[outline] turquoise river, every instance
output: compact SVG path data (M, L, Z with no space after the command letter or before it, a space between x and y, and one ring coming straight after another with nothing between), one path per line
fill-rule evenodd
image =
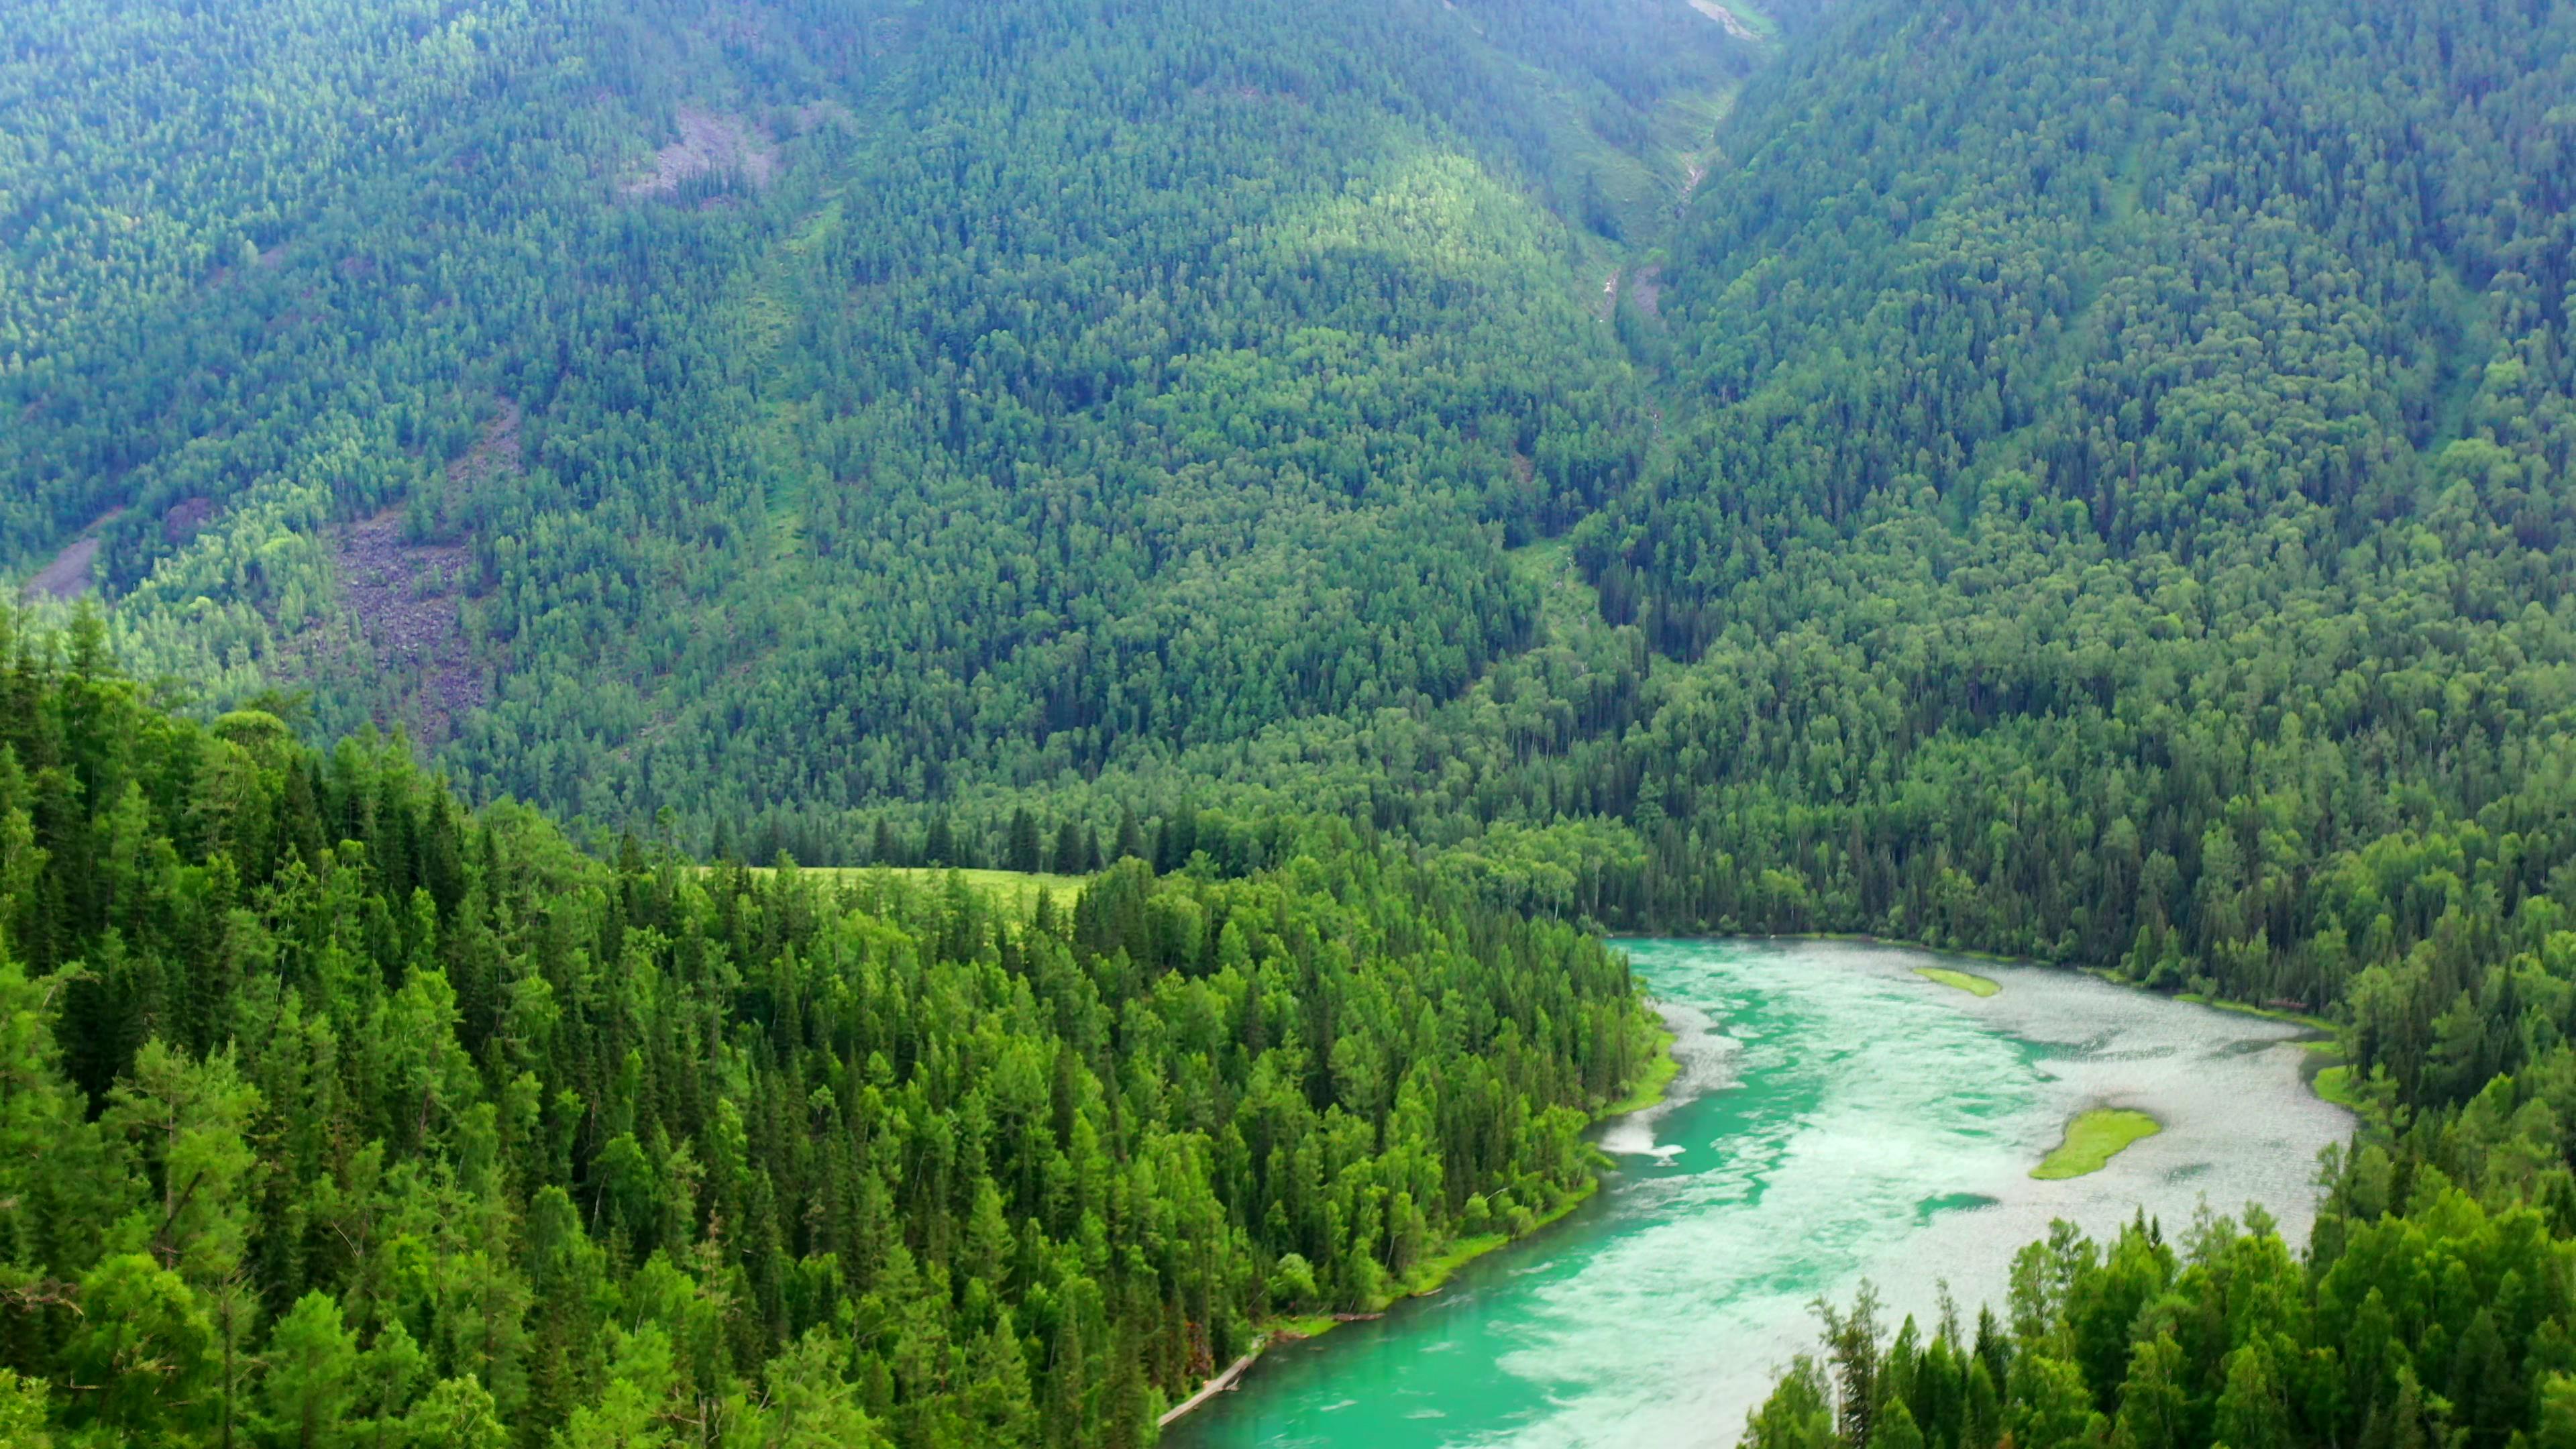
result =
M2258 1202L2299 1242L2311 1223L2316 1153L2347 1135L2351 1119L2306 1091L2290 1027L2132 992L2074 972L1966 962L1898 949L1830 942L1624 941L1676 1032L1682 1071L1663 1106L1606 1124L1598 1138L1615 1163L1596 1197L1554 1227L1470 1264L1440 1293L1263 1355L1238 1387L1164 1431L1171 1449L1730 1446L1777 1367L1814 1342L1810 1302L1875 1282L1892 1311L1931 1319L1944 1284L1964 1306L2001 1298L2012 1252L2062 1218L2100 1234L2142 1211L2175 1228L2201 1210L2235 1214ZM2166 1125L2091 1176L2049 1183L2028 1177L2074 1113L2093 1106L2141 1107ZM1983 999L1915 974L1922 965L1948 965L2000 983Z

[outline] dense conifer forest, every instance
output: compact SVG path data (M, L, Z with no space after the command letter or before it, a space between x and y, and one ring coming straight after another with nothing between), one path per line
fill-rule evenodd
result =
M1592 1184L1579 1130L1638 1076L1659 1040L1621 958L1571 927L1498 913L1332 823L1251 833L1267 866L1228 880L1205 863L1165 877L1125 857L1078 894L1013 917L965 887L701 868L629 838L603 861L522 806L468 812L397 748L354 740L317 754L269 713L239 709L204 725L163 711L104 665L99 635L22 636L0 613L0 1010L9 1042L0 1112L0 1343L8 1443L176 1445L1128 1445L1148 1442L1155 1413L1250 1345L1256 1321L1377 1306L1447 1251L1518 1232Z
M2331 1018L2365 1115L2306 1246L2239 1218L2036 1244L1993 1314L1858 1304L1751 1426L1761 1449L2241 1449L2576 1444L2576 269L2576 5L2564 0L1871 0L1711 8L1618 0L1159 0L110 4L20 0L0 44L0 565L34 592L0 627L1 1442L104 1444L1146 1443L1153 1415L1278 1318L1370 1306L1456 1244L1524 1229L1590 1180L1576 1130L1639 1072L1651 1026L1598 930L1860 932L2083 965ZM794 865L1059 871L1091 883L1025 910L960 886Z

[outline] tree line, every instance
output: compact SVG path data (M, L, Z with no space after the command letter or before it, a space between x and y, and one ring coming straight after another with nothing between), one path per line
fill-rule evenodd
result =
M1331 822L1275 833L1269 866L1237 878L1122 859L1078 893L1014 912L961 883L696 864L631 838L601 860L524 806L471 809L384 740L307 749L274 714L243 708L205 725L169 712L110 666L96 622L66 638L0 623L0 1013L9 1025L0 1125L0 1364L13 1443L364 1445L1129 1445L1150 1442L1154 1416L1282 1317L1376 1307L1454 1246L1520 1232L1591 1183L1580 1130L1637 1077L1656 1039L1623 959L1570 928L1497 911Z

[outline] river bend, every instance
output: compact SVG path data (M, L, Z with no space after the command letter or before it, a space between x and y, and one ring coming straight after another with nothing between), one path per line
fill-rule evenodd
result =
M1944 1281L1966 1309L2001 1299L2012 1253L2062 1217L2098 1235L2142 1211L2178 1231L2203 1207L2231 1214L2261 1202L2298 1244L2311 1224L2316 1153L2349 1134L2350 1117L2306 1091L2291 1027L2133 992L2071 971L1969 963L1904 949L1820 942L1625 941L1674 1029L1682 1070L1665 1105L1609 1124L1599 1135L1618 1165L1594 1200L1534 1238L1470 1264L1441 1294L1265 1355L1241 1386L1165 1432L1174 1449L1468 1449L1639 1449L1736 1443L1746 1412L1789 1356L1813 1345L1812 1300L1875 1281L1893 1312L1929 1318ZM2048 1183L2028 1177L2074 1113L2096 1105L2143 1108L2166 1126L2090 1176ZM1916 975L1920 965L1949 965L2001 983L1983 999Z

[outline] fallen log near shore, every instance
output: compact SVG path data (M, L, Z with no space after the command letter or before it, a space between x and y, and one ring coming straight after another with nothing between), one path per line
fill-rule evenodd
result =
M1251 1366L1257 1354L1246 1354L1238 1359L1219 1375L1206 1383L1196 1394L1164 1413L1158 1420L1158 1428L1167 1427L1200 1406L1216 1394L1232 1390L1241 1376Z

